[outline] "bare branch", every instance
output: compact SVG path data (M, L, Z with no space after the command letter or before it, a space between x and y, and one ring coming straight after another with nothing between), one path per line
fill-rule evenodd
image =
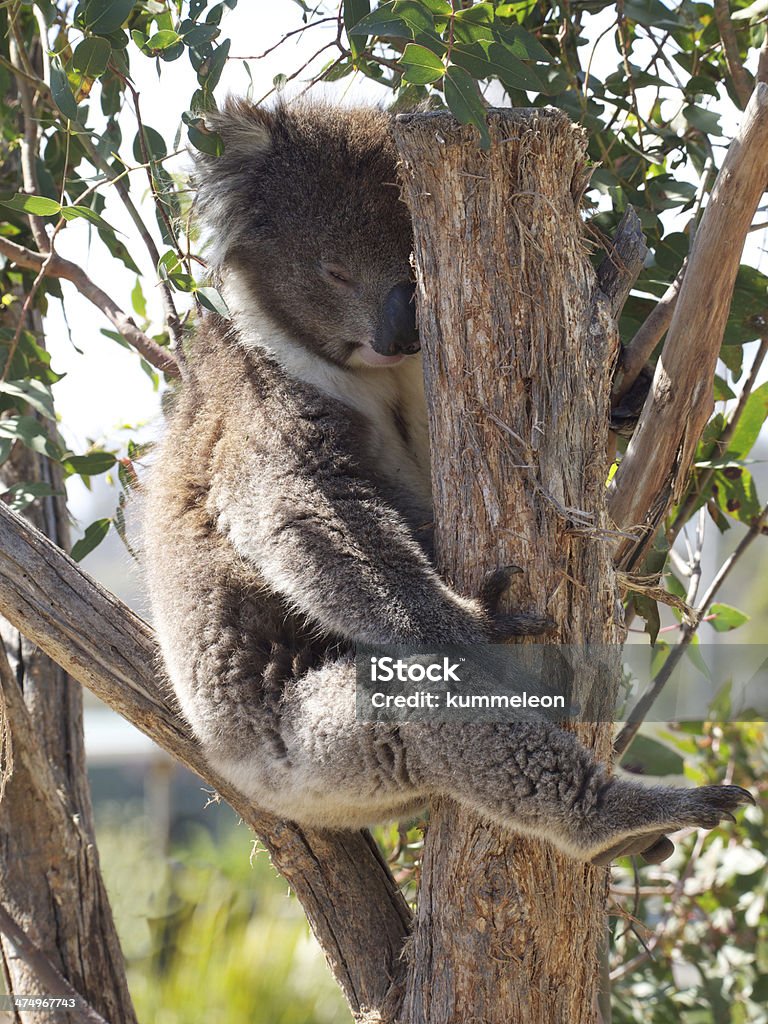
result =
M0 931L11 941L17 952L34 972L47 995L75 1001L75 1009L67 1007L66 1011L69 1018L83 1024L107 1024L104 1018L89 1005L64 978L52 963L17 924L4 906L0 903Z
M39 140L33 100L29 82L24 72L29 63L16 18L9 12L9 23L11 30L9 52L14 69L18 93L21 103L23 122L23 133L21 139L21 164L24 189L27 194L39 194L36 165ZM33 237L38 248L42 253L49 252L50 245L43 218L29 213L28 218Z
M756 538L762 533L768 516L768 505L766 505L733 552L720 568L695 611L692 620L681 625L681 641L673 648L649 688L632 710L625 725L620 731L614 743L614 753L618 757L626 750L634 738L648 713L689 646L709 607L723 584L736 564Z
M399 956L410 925L410 912L371 837L365 832L334 832L306 831L258 810L210 769L185 724L164 699L156 667L160 660L151 629L136 615L101 587L45 537L0 502L0 613L69 673L214 788L259 835L279 870L297 894L353 1012L380 1010L380 1020L389 1020L388 1013L402 968Z
M760 50L757 74L757 82L764 83L768 83L768 28L766 28L764 39Z
M648 251L640 220L633 207L629 206L621 220L607 253L597 270L598 284L600 290L609 298L611 313L617 318L643 266Z
M619 566L627 569L641 555L673 500L678 498L695 452L696 445L714 405L711 383L728 315L743 246L766 183L765 153L768 148L768 85L759 82L754 91L741 126L729 148L698 229L662 355L657 366L652 389L635 434L609 488L609 511L618 530L639 529L639 541L621 540L616 555Z
M750 78L741 61L739 54L739 47L735 31L730 14L729 0L714 0L714 12L717 25L729 74L741 108L744 109L749 101L752 91Z
M618 394L619 399L629 390L648 361L656 346L668 329L671 322L687 264L684 263L676 277L636 333L629 344L622 350L621 359L623 370L622 382Z
M133 319L121 310L108 294L96 285L80 266L53 253L42 255L24 247L4 237L0 237L0 252L21 267L39 272L44 271L44 275L71 281L79 291L104 313L124 339L136 349L149 363L170 376L180 377L179 365L173 354L159 345L138 328Z
M122 174L116 171L100 154L89 138L85 134L81 134L79 140L91 163L105 174L114 185L145 246L155 269L159 263L160 255L154 240L131 198L128 186ZM170 287L166 281L159 281L165 314L165 320L171 337L176 348L181 344L181 322L175 305Z

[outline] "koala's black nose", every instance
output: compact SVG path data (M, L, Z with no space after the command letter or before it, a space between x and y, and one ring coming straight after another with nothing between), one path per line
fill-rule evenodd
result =
M418 351L420 347L418 332L416 326L415 285L411 282L402 282L392 288L385 299L381 319L374 339L373 348L382 355L412 354Z

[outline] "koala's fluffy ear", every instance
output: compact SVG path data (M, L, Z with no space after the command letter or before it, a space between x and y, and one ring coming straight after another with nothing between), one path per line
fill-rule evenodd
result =
M197 191L197 211L205 233L212 245L209 257L214 268L223 262L229 249L236 243L243 228L242 209L254 170L270 151L276 115L274 111L259 108L243 100L227 98L221 110L206 113L205 122L209 129L218 133L224 144L224 153L217 157L197 151L193 153L194 167L192 182Z
M222 108L205 114L205 121L210 130L217 132L224 142L225 149L223 160L242 159L257 159L270 150L271 134L275 116L273 112L253 105L244 100L228 97ZM208 162L213 166L223 157L211 157Z

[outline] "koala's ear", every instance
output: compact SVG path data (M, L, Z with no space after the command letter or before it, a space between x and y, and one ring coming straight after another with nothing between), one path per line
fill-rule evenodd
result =
M223 156L225 160L256 160L268 152L271 146L272 132L275 116L273 112L256 106L244 100L228 97L221 109L205 114L205 123L209 129L216 132L223 139L225 150Z

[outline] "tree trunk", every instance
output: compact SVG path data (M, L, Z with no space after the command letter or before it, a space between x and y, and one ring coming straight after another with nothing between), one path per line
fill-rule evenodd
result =
M579 645L617 643L616 593L604 500L610 387L618 342L609 304L598 289L583 236L578 207L586 180L584 132L560 112L550 109L493 112L488 119L493 147L482 153L475 132L442 113L400 116L396 130L405 198L414 216L420 323L430 419L437 555L441 573L463 593L477 594L483 573L509 563L523 567L509 603L547 614L556 624L546 641ZM604 929L607 871L569 861L546 844L509 835L445 799L433 806L425 851L418 913L409 952L409 974L402 1020L408 1024L588 1024L596 1019L597 951ZM580 739L607 759L612 728L606 723L578 725ZM577 655L576 696L594 685L596 670L583 651ZM611 683L602 685L605 707L612 702Z
M2 712L10 732L10 754L2 768L9 773L0 805L0 902L42 955L77 992L112 1024L134 1024L135 1020L118 939L99 867L83 744L82 691L78 683L5 620L0 620L0 668ZM56 544L68 551L70 542L63 479L58 465L18 443L0 472L3 491L20 482L45 482L62 494L37 500L26 516ZM0 940L0 951L7 992L24 996L68 996L66 989L41 982L38 967L4 935ZM18 1011L14 1019L25 1024L65 1024L83 1019L80 1012L67 1013L59 1009ZM39 316L32 316L30 326L35 326L38 342L42 341Z

